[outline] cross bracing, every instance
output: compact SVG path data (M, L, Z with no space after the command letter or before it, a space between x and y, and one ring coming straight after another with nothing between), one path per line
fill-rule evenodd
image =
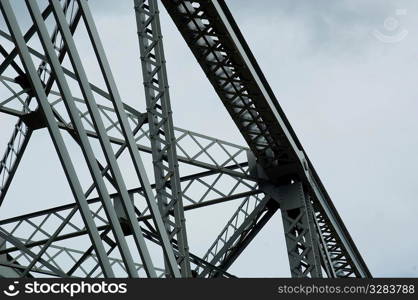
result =
M136 20L139 48L138 56L130 59L141 67L145 95L129 102L144 101L147 111L142 111L121 98L87 0L22 0L19 8L13 7L11 0L0 0L1 16L4 26L0 28L0 113L17 119L0 161L0 205L6 201L14 177L34 132L44 130L49 133L74 199L71 204L59 205L0 220L0 265L20 277L52 276L59 277L235 277L227 271L274 215L280 215L282 219L291 277L371 277L370 273L302 146L280 106L224 1L132 0L133 7L132 16ZM165 8L247 144L241 146L186 129L175 127L172 116L175 111L175 100L171 101L159 10L161 6ZM185 212L220 207L227 203L235 203L235 212L230 216L205 253L197 254L190 246L189 226ZM88 42L100 75L92 80L77 37L80 33ZM136 181L136 187L128 186L125 163L127 159L132 168L128 175ZM74 158L73 148L68 146L68 137L78 148L82 162ZM29 24L22 24L21 9L26 11ZM144 166L148 158L151 162L151 169ZM86 176L79 174L82 163Z

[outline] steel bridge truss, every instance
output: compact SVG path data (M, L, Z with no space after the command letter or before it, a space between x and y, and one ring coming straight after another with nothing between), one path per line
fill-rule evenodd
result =
M244 147L174 126L160 21L159 0L133 0L140 53L136 59L141 64L145 94L146 112L139 111L122 100L112 74L87 0L23 0L31 24L22 31L22 12L13 7L11 0L0 0L1 19L5 25L0 29L0 112L18 118L0 162L0 205L7 201L7 193L34 131L47 129L70 187L74 202L0 220L0 275L14 277L234 277L228 269L276 212L281 211L291 277L371 277L369 271L267 82L225 3L221 0L205 1L161 0L164 6L248 145ZM205 253L198 254L190 247L185 212L220 207L227 202L235 205L236 210ZM99 76L92 77L84 63L82 51L78 45L80 31L91 46ZM80 150L90 183L82 182L73 147L68 146L69 138ZM151 158L153 175L148 174L142 157ZM127 183L127 176L136 180L136 187L130 188ZM132 170L126 175L126 160Z

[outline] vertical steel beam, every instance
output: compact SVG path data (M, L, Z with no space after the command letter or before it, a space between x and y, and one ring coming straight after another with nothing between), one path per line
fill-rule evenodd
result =
M44 115L47 126L65 173L71 189L79 207L81 215L86 226L92 243L94 245L96 253L104 275L107 277L115 277L109 262L107 255L90 211L72 162L57 123L55 119L42 84L30 55L29 51L10 4L9 0L0 0L0 8L19 54L37 99L39 105Z
M163 219L169 235L170 239L177 237L179 255L178 260L182 277L191 277L190 260L189 258L187 236L180 180L173 123L166 67L158 5L156 0L134 0L140 50L143 79L144 83L153 161L157 198ZM170 216L169 211L174 211L174 221Z
M138 177L144 190L144 194L158 232L161 238L163 251L168 263L172 276L177 278L181 276L178 268L173 248L171 244L167 233L159 210L156 202L142 161L140 157L138 149L124 109L122 101L107 60L103 46L100 39L89 8L86 0L77 0L80 7L85 24L96 55L107 87L123 134L128 146L129 152Z
M315 278L322 277L321 265L319 251L319 246L317 238L317 232L314 223L314 217L312 211L308 209L307 202L310 196L304 191L302 183L297 182L289 185L280 187L281 192L279 201L282 217L286 243L287 248L291 274L292 277L313 277Z

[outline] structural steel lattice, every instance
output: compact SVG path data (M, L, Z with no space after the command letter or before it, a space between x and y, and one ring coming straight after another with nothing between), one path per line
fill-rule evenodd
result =
M7 192L34 131L47 129L72 192L72 203L0 220L0 275L4 277L215 277L234 277L228 269L275 213L281 211L291 277L371 277L370 273L257 63L224 1L133 0L140 52L131 61L141 64L145 94L146 112L139 111L122 100L111 71L87 0L20 0L22 7L12 7L18 1L0 0L1 17L0 40L0 112L18 118L0 163L0 205L7 200ZM244 147L174 126L158 5L162 3L247 143ZM186 223L185 212L232 201L240 203L237 209L204 255L198 255L189 247ZM92 84L76 37L81 31L90 46L99 70L100 84ZM77 145L84 161L74 159L74 148L68 145L68 138ZM85 183L79 167L82 162L92 182ZM144 166L143 157L152 158L153 174ZM128 188L126 176L137 180L137 188ZM133 167L128 175L122 157ZM28 17L22 18L23 8Z

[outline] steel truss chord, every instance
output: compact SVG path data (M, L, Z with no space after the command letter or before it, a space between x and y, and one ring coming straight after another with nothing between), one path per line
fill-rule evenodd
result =
M182 277L191 277L189 254L181 188L176 148L176 142L173 123L163 45L157 0L134 0L141 57L142 72L145 90L145 96L148 114L149 132L151 143L157 198L165 225L170 239L177 237L179 255L177 259L181 272ZM174 211L174 220L170 217L169 211ZM167 277L170 274L167 269Z
M324 213L322 208L314 203L312 207L315 219L315 223L319 236L323 260L322 264L329 275L329 277L339 278L340 277L361 277L361 274L353 261L346 251L344 245L335 230L332 224Z
M293 180L302 181L310 195L315 203L314 207L319 207L332 228L333 233L341 243L341 249L356 270L356 274L361 277L371 277L368 269L327 193L280 106L224 1L220 0L209 1L191 0L162 0L165 7L223 103L245 139L267 176L267 180L279 185L289 183Z

